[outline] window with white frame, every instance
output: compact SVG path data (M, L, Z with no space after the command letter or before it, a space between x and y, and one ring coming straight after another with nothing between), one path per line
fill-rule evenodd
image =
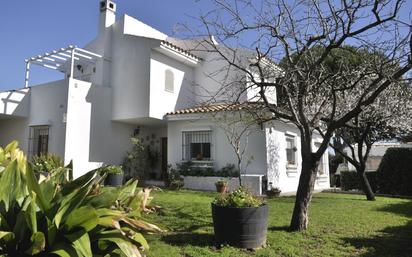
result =
M210 130L205 131L186 131L182 132L182 159L187 161L192 160L199 160L197 161L206 160L211 160L211 146L212 134Z
M165 91L172 92L174 92L174 76L173 72L169 69L168 68L165 72Z
M46 126L32 126L30 127L29 136L29 156L38 156L43 155L48 153L49 135L49 126L45 125Z
M292 135L286 135L286 149L287 165L290 166L294 166L297 164L296 157L296 149L297 151L296 144L296 137Z

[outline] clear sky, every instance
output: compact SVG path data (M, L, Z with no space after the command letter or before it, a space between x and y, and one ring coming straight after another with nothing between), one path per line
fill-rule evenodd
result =
M21 88L24 84L25 63L24 59L72 44L82 47L94 38L97 32L99 9L99 0L3 0L0 13L0 90ZM125 13L140 20L169 35L173 35L174 28L179 23L189 23L194 22L193 18L213 8L210 0L114 0L117 4L117 16L119 17ZM31 85L62 78L62 73L33 65L30 80ZM412 0L406 0L406 4L402 8L401 15L411 20Z
M94 38L97 32L99 9L99 0L11 0L2 2L0 16L0 90L20 88L24 85L25 66L24 59L72 44L82 47ZM187 0L114 0L117 4L117 18L125 13L140 20L171 36L177 23L183 23L191 20L190 16L196 16L208 8L209 1ZM62 76L59 72L33 66L30 81L32 85L41 82L49 81Z

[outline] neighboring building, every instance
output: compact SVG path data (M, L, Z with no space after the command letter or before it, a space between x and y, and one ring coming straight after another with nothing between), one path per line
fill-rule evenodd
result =
M235 155L221 129L208 115L216 110L224 110L226 104L202 105L205 99L216 92L224 79L245 75L231 71L230 76L220 74L210 75L215 70L224 66L214 53L190 51L189 45L194 45L196 41L174 39L127 15L115 20L116 5L113 1L105 0L100 3L100 19L97 37L83 48L71 46L36 57L27 60L26 88L0 93L0 145L4 145L13 140L18 140L22 149L30 156L49 152L60 155L66 163L73 160L75 178L92 169L109 164L120 165L131 146L130 136L140 137L143 142L159 153L160 157L155 170L158 179L165 172L167 165L189 160L219 169L229 163L236 163ZM290 124L275 121L260 124L250 138L247 155L254 157L248 168L249 179L258 193L266 176L268 184L279 187L284 193L296 191L300 173L300 137L297 128ZM30 66L36 64L65 73L65 79L35 86L28 86ZM328 157L325 153L320 165L316 189L329 188ZM242 102L254 102L257 92L248 89ZM202 178L201 183L194 187L206 189L207 178ZM316 136L313 140L315 148L322 137ZM270 101L276 101L275 91Z
M368 158L366 162L366 166L365 171L368 172L373 172L378 170L381 161L387 149L391 148L408 147L412 147L412 144L408 143L392 142L378 142L374 144L373 144L370 151ZM356 171L355 167L351 164L345 162L345 164L341 164L339 169L337 170L340 171L345 170ZM348 152L351 150L347 149L345 150ZM355 145L355 152L356 150L357 149Z

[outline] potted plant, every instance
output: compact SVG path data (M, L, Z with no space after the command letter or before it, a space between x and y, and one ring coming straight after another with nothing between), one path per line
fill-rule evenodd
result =
M225 180L218 180L215 184L217 192L222 193L226 193L228 190L228 182Z
M230 193L220 194L212 203L212 214L214 230L216 241L220 244L228 244L232 246L249 249L254 249L259 248L265 245L266 241L268 218L268 206L263 200L252 195L247 189L242 187Z
M103 174L107 174L107 176L105 180L105 185L116 186L120 186L124 183L123 182L124 173L121 166L110 165L101 169L101 173Z
M277 187L272 187L272 188L266 191L266 195L270 198L275 197L279 197L281 192L281 190Z

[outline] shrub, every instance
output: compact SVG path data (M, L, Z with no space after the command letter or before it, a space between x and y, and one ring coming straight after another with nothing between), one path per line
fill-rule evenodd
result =
M357 171L342 171L340 176L341 186L342 190L346 191L353 190L363 190L362 187L359 176L356 172ZM376 182L377 172L367 172L365 173L371 186L373 192L377 192L377 184Z
M37 181L33 169L33 165L27 162L23 152L19 150L17 142L13 142L5 148L0 148L0 214L0 256L77 256L81 257L92 256L141 256L140 252L144 249L148 249L147 243L140 231L161 231L155 226L145 222L139 218L142 207L142 198L136 189L137 181L131 181L121 188L101 188L96 181L96 171L92 171L77 179L63 184L57 184L55 179Z
M412 196L412 148L389 148L383 157L378 169L377 176L378 191L385 194L404 195Z
M173 169L171 165L168 165L167 176L165 183L166 183L166 187L167 187L174 190L178 190L184 186L183 178L182 177L178 170L174 169Z
M218 196L214 199L213 204L224 207L242 208L253 207L258 207L262 205L264 203L263 200L252 195L247 189L243 187L239 187L238 189L232 192L224 194L222 194Z
M207 168L201 167L197 167L193 162L189 161L185 162L177 163L176 166L177 171L183 176L187 176L208 177L238 177L239 173L236 168L234 164L228 164L217 171L212 168L208 167Z
M99 168L98 170L101 175L106 174L123 174L123 171L122 166L109 165Z
M57 155L47 153L49 154L43 154L39 156L34 156L32 159L33 166L33 170L36 172L45 172L49 173L54 170L65 166L61 158Z

